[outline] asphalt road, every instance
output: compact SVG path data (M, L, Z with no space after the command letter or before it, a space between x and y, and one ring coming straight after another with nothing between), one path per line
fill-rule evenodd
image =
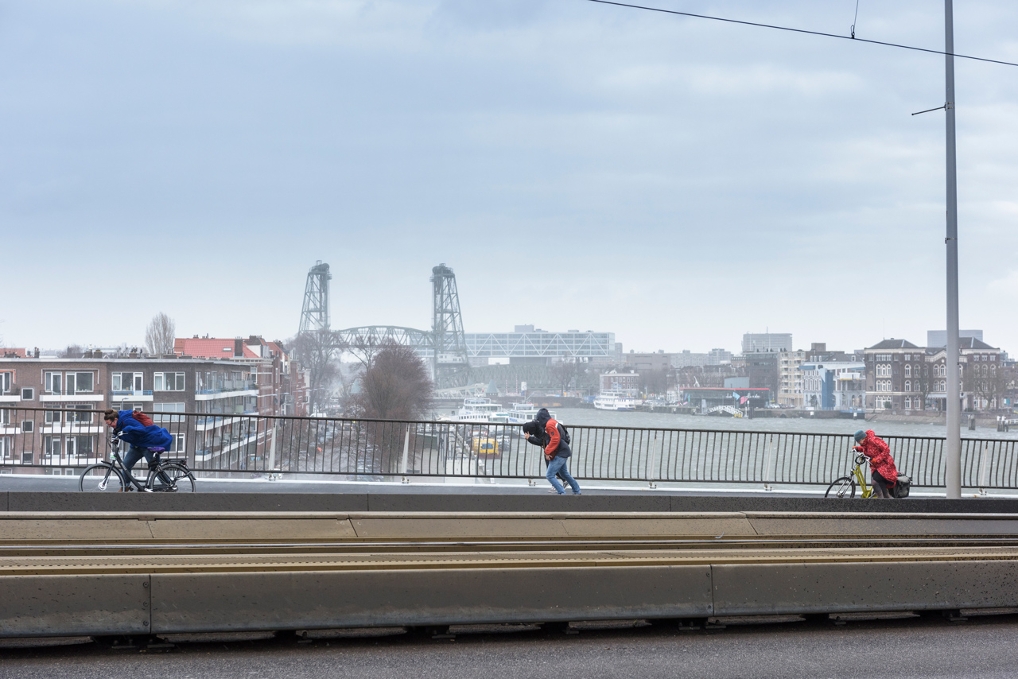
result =
M0 647L0 677L27 679L39 677L114 678L284 677L292 679L319 677L480 679L489 677L582 678L616 677L637 678L795 678L812 679L860 677L983 679L1014 677L1018 671L1018 616L971 618L967 624L925 619L860 623L855 621L843 627L805 622L729 628L718 633L684 632L662 627L605 631L582 631L575 636L543 631L502 634L459 635L453 640L397 637L318 640L306 645L287 640L186 643L168 651L115 650L97 644L44 648L17 649Z

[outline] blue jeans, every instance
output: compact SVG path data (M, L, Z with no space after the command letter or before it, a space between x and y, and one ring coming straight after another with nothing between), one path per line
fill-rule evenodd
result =
M124 466L130 476L134 478L132 471L133 468L142 457L145 458L150 467L154 466L156 458L154 454L147 448L141 448L132 444L123 459ZM171 481L166 474L160 473L159 478L165 485L170 485ZM145 479L138 479L139 483L144 484Z
M151 452L146 448L141 448L137 446L130 445L129 449L123 458L124 468L133 477L132 469L143 456L151 467L154 458Z
M555 476L560 474L568 483L572 489L573 493L577 495L581 493L580 487L576 480L569 474L568 467L568 458L560 457L554 457L548 464L546 477L555 489L558 494L565 494L565 489Z

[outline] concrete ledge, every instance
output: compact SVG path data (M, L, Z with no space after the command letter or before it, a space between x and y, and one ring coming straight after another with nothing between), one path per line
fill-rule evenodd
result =
M114 548L119 544L159 547L175 543L199 549L204 543L270 543L284 547L289 543L314 542L343 543L386 542L414 543L418 542L601 541L609 549L632 540L706 540L719 545L731 540L777 540L811 544L828 539L880 542L906 540L1005 538L1001 545L1018 541L1018 514L948 514L770 513L708 512L572 512L568 513L510 512L186 512L124 511L120 512L0 512L0 543L12 547L50 544L54 550L65 544Z
M673 496L649 491L642 495L611 495L585 494L579 497L550 495L542 489L534 489L533 494L500 494L470 495L394 493L222 493L160 494L0 491L0 511L236 511L353 512L375 511L414 512L456 511L497 512L537 511L542 512L779 512L953 513L958 512L1018 513L1018 499L912 499L896 501L844 500L813 498L719 496Z

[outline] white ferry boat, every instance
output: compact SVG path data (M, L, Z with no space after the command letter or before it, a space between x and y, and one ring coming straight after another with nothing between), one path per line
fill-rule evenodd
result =
M456 422L479 423L502 423L506 422L501 405L486 398L467 398L456 414L449 419Z
M598 397L594 399L594 407L601 410L622 411L633 411L636 407L636 400L618 392L609 391L607 392L601 392Z
M507 424L523 424L536 418L539 408L530 403L513 403L508 411L500 413L506 417ZM550 413L552 418L556 419L554 413Z
M442 418L448 421L472 423L485 423L521 425L535 418L539 408L529 403L515 403L508 409L486 398L467 398L456 414L448 418ZM556 418L554 413L550 413L552 418Z

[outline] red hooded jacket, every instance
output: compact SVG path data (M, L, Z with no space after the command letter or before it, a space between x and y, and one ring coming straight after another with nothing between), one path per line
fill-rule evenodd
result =
M889 451L887 443L876 435L873 430L867 430L865 438L855 447L856 451L861 452L868 457L871 471L876 472L891 485L896 484L898 473L894 461Z

